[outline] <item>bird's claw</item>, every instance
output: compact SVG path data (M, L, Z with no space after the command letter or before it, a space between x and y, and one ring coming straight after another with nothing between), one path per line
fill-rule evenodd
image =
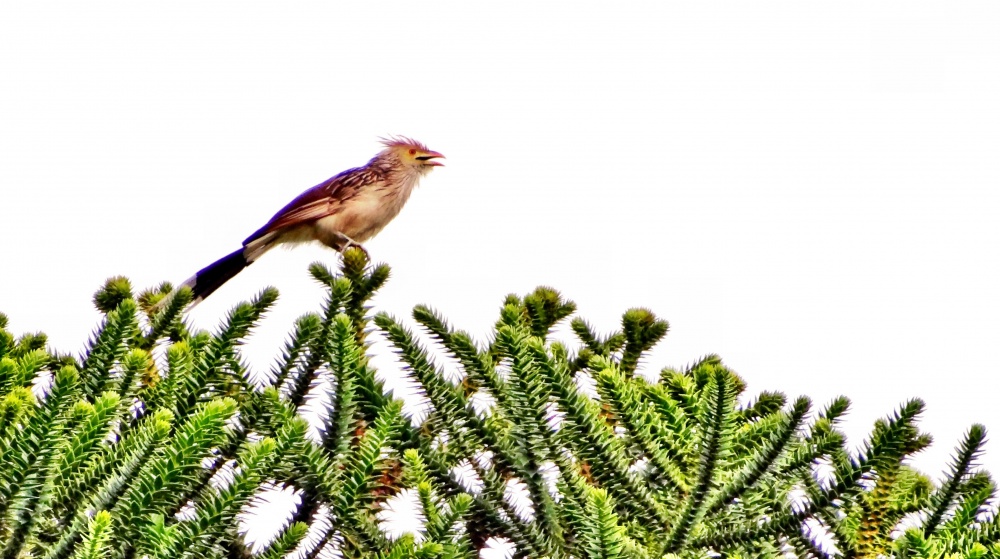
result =
M348 240L348 241L344 247L343 252L351 248L356 248L362 251L367 259L370 260L370 256L368 252L364 246L352 240Z

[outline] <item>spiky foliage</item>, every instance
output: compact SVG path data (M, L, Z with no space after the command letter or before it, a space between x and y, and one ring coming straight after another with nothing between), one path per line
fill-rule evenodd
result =
M41 333L14 338L0 314L0 557L226 558L475 558L487 542L508 541L519 558L761 557L804 556L994 557L1000 555L995 483L974 465L986 437L983 426L972 426L940 487L905 463L930 441L915 425L924 404L914 399L877 424L859 452L849 452L837 425L850 403L841 397L814 413L811 400L768 391L749 398L744 380L711 355L682 370L648 370L648 351L667 333L667 323L645 308L627 310L619 330L602 336L574 314L576 306L550 287L504 299L495 330L479 343L426 306L415 308L412 323L370 311L370 299L389 277L388 266L370 266L363 251L348 250L337 273L315 263L309 271L327 291L322 309L298 318L277 363L268 370L246 366L239 349L278 295L272 288L229 312L214 333L193 330L181 315L192 294L164 284L134 296L128 279L112 278L93 298L104 319L80 358L50 354ZM385 387L369 361L369 345L375 337L389 341L403 366ZM421 404L397 400L390 389L405 380L416 384ZM565 321L578 342L556 341L554 334ZM276 511L275 495L286 495L287 506Z

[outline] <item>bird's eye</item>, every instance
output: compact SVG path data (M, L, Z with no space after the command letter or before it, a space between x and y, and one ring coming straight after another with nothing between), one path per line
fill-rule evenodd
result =
M410 156L411 155L415 155L416 151L416 150L411 148L409 151Z

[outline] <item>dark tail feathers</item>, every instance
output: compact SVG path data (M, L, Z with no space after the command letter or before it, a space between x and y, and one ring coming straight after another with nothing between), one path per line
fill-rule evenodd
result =
M224 284L235 276L250 264L244 256L244 248L239 249L198 271L196 275L183 284L191 288L194 294L194 303L199 302L211 294Z

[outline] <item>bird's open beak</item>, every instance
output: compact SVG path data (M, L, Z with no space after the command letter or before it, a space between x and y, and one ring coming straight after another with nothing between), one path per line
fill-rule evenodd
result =
M433 151L427 151L416 159L423 161L425 165L430 166L443 166L443 163L438 161L434 161L434 159L439 158L444 158L445 156L439 152Z

